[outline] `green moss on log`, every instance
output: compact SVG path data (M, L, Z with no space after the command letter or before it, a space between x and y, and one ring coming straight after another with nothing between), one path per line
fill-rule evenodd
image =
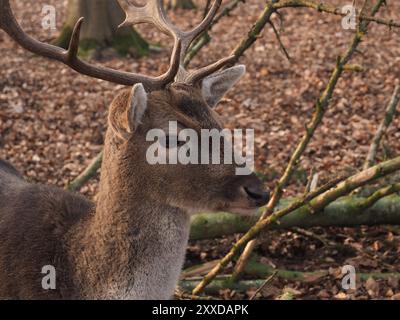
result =
M400 225L400 196L394 195L382 199L370 208L366 210L360 210L360 205L366 199L357 197L342 197L325 208L322 212L312 213L308 207L304 206L287 215L280 219L279 224L275 223L268 226L266 230L288 229L294 227L308 228L315 227L327 227L331 226L344 227L354 227L362 225ZM260 214L249 217L244 217L237 215L226 213L205 214L193 215L191 227L191 240L210 239L230 234L247 232L258 220ZM294 199L286 199L281 201L276 210L285 207L294 201Z

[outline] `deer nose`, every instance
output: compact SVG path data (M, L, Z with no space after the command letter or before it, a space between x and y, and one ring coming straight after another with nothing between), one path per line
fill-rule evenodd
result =
M260 207L266 205L270 198L270 196L269 192L262 190L257 186L247 186L249 187L244 187L244 189L246 193L251 199L255 201L256 205Z

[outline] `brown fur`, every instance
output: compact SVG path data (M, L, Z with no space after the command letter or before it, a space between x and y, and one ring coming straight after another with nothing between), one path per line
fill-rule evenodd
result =
M255 210L261 204L241 194L241 187L249 185L262 187L256 176L235 176L235 165L149 165L145 157L150 142L144 141L149 128L166 128L169 120L177 120L187 127L197 130L204 128L221 128L221 124L213 110L206 105L199 89L180 84L173 84L166 90L149 93L148 98L148 107L139 127L127 140L123 139L110 127L106 135L104 157L101 174L100 189L96 208L84 198L53 187L30 184L24 181L8 166L0 163L0 299L13 299L164 299L170 297L178 279L183 260L189 234L190 212L204 210L211 211L245 209ZM109 122L122 130L130 126L127 117L130 104L130 91L123 91L114 101L110 109ZM41 270L44 265L54 265L57 271L57 290L46 291L41 288Z

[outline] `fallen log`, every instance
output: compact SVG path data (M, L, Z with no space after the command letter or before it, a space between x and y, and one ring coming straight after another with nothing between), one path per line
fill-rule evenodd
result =
M377 202L371 207L365 210L360 210L361 205L365 202L365 198L353 197L345 197L341 198L327 206L323 211L317 213L313 213L306 207L302 207L287 215L280 219L279 223L274 223L267 226L266 230L274 230L289 229L295 227L305 228L318 227L356 227L362 225L374 226L375 225L400 225L400 196L394 195L382 199ZM230 234L247 232L259 219L259 215L250 216L241 216L228 213L219 213L211 214L204 213L193 216L191 226L191 240L210 239ZM277 209L285 207L295 200L286 199L281 202Z
M217 279L210 283L208 287L204 290L206 294L217 294L221 290L229 289L241 292L243 292L250 288L257 288L261 286L265 281L265 279L259 280L245 280L237 282L233 282L228 279L221 279L218 276ZM196 286L200 281L201 279L197 280L185 280L181 281L179 285L182 290L186 292L191 292Z
M205 292L208 294L216 294L220 290L229 289L243 292L250 288L258 288L265 282L265 278L273 274L282 279L301 282L314 282L319 280L324 277L329 276L329 271L325 270L321 270L305 272L281 269L276 269L252 259L246 264L243 275L256 279L249 280L233 281L232 280L230 275L223 275L219 276L206 287ZM392 278L400 279L400 273L385 273L375 272L367 273L357 272L357 278L364 282L370 278L386 280ZM180 288L188 293L204 278L201 276L182 279L179 284ZM201 270L202 266L199 266L198 269ZM196 269L195 267L190 269Z
M321 278L329 275L329 271L325 270L321 270L306 272L297 271L281 269L276 269L254 260L250 260L246 266L243 273L254 278L265 278L275 273L277 277L284 279L289 280L304 282L312 282L316 281ZM365 281L371 278L385 280L392 278L399 279L400 281L400 273L395 273L387 272L389 273L375 272L357 272L356 275L360 280Z

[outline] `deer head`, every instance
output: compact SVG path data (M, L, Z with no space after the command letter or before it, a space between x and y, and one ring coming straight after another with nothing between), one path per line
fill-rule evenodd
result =
M125 175L125 182L131 176L142 181L141 188L152 201L158 201L190 211L205 210L217 211L222 210L240 213L248 213L265 204L268 199L268 193L263 191L261 181L253 174L244 177L236 175L236 164L179 164L153 165L147 161L146 155L151 143L145 138L150 129L159 128L168 131L169 121L177 121L178 132L166 134L178 135L179 131L190 128L198 132L202 129L223 129L217 114L213 109L223 96L245 74L245 67L241 65L221 70L225 66L234 61L236 57L228 57L195 71L187 71L183 66L183 59L193 40L208 28L221 4L221 0L215 0L205 19L191 31L182 31L170 22L166 14L162 0L148 0L145 6L141 6L132 0L118 0L126 15L125 26L131 26L141 23L152 23L163 32L173 37L174 43L170 66L166 73L158 77L150 77L91 65L78 58L79 34L84 18L78 21L74 29L69 48L65 50L37 41L24 33L13 16L8 0L0 0L0 27L24 48L39 55L60 61L82 74L123 85L134 86L131 90L125 91L118 95L112 104L109 113L109 129L107 134L105 156L110 164ZM181 147L178 142L177 146L165 146L166 149ZM221 151L221 158L227 156Z

